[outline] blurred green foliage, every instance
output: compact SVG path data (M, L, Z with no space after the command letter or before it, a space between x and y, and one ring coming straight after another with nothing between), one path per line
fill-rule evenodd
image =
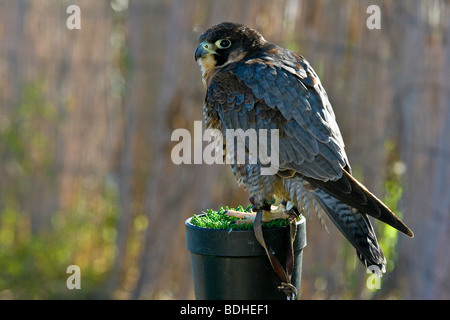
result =
M384 146L385 150L384 187L384 194L381 200L402 220L403 215L399 207L403 194L403 190L401 178L403 170L398 168L402 168L403 164L400 160L399 146L395 144L394 139L386 139ZM388 263L386 265L386 272L389 273L393 271L398 258L397 251L398 236L399 232L394 228L378 220L375 220L375 224L378 241L382 249ZM368 296L372 297L377 293L377 289L368 289L366 288ZM367 274L367 278L372 275Z
M404 170L400 169L404 166L400 159L400 146L395 144L394 140L387 140L385 143L385 157L387 158L385 171L384 194L382 201L401 219L404 217L399 207L399 205L403 195L403 190L401 178ZM394 269L397 258L397 253L396 248L398 240L398 231L386 224L377 221L377 228L379 236L379 242L385 254L386 258L389 262L386 266L387 272L390 272Z
M47 129L56 127L61 120L55 107L45 101L43 82L38 80L24 85L21 96L22 100L1 127L0 134L0 159L1 169L0 196L0 299L36 299L87 298L98 297L115 257L116 220L118 215L118 193L115 187L105 182L98 182L89 188L96 188L96 192L89 192L88 188L81 188L74 194L70 205L56 212L49 213L51 223L43 229L33 231L32 222L33 216L32 209L22 205L28 197L32 197L40 184L55 185L56 181L53 163L55 151L53 142ZM66 285L66 280L71 275L66 273L67 267L75 262L81 269L81 290L69 290Z

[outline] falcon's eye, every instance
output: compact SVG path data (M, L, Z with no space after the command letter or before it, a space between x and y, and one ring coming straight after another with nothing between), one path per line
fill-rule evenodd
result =
M216 41L216 43L215 43L218 48L223 49L229 48L231 46L231 42L229 40L225 39L221 39L221 40Z

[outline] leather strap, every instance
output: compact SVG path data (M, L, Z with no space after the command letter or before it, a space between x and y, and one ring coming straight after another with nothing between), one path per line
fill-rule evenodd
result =
M292 273L294 266L294 253L293 242L294 244L297 228L296 223L297 219L297 215L293 212L286 212L290 215L289 219L290 225L290 244L286 260L286 269L283 269L282 265L274 254L268 249L263 236L262 227L262 210L258 210L254 222L254 230L255 236L258 241L264 249L273 269L281 281L281 285L278 288L286 294L288 300L292 300L296 299L298 292L297 288L291 283L291 279Z

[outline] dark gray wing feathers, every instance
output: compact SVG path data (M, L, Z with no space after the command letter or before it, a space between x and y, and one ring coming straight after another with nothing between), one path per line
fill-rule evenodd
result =
M279 142L280 154L280 169L293 170L312 178L324 181L340 179L341 175L341 167L347 166L347 160L344 150L344 146L339 132L335 136L335 130L328 124L335 121L334 114L329 114L328 110L322 107L321 95L313 88L306 87L318 83L318 79L309 80L306 72L298 61L288 61L285 66L276 65L273 59L263 60L257 59L235 65L232 69L226 72L219 72L212 80L207 94L214 96L212 100L220 103L215 105L219 116L223 120L225 128L257 129L280 129L281 133ZM229 83L236 83L235 87L230 88ZM277 124L277 119L282 121ZM294 74L289 71L298 72Z

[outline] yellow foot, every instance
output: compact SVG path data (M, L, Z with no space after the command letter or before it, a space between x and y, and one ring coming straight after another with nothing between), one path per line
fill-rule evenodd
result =
M271 211L264 211L262 215L262 222L269 222L273 220L280 219L287 219L291 216L286 212L292 209L293 206L289 201L286 206L282 204L278 206L271 205ZM241 220L236 221L236 224L240 225L241 224L249 224L254 222L256 215L256 213L252 211L248 212L240 212L232 210L225 211L228 216L240 218Z
M242 220L240 220L235 221L236 225L249 224L253 223L255 219L256 215L256 213L251 211L252 212L240 212L232 210L228 210L224 213L227 215L231 217L236 217Z

